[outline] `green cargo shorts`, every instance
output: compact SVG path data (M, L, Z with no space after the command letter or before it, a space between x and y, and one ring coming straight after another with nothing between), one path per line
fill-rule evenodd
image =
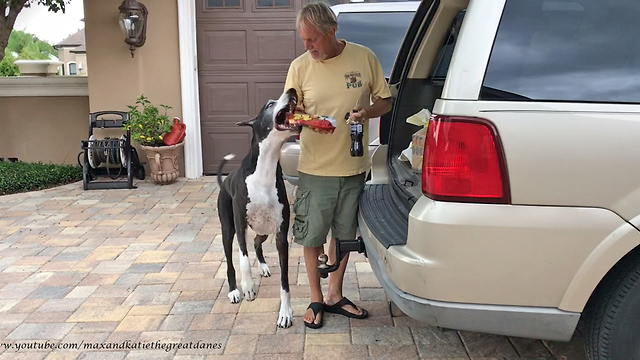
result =
M358 199L364 187L366 173L345 177L337 177L317 176L299 173L298 186L293 207L295 218L293 226L294 243L308 247L318 247L324 245L330 228L332 232L332 237L340 239L355 239L357 224Z

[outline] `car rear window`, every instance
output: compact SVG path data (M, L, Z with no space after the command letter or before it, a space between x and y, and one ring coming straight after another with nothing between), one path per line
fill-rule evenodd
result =
M582 0L564 1L542 0L508 0L505 6L485 76L480 98L492 100L521 100L636 103L640 102L640 22L640 0L614 0L604 1Z
M400 46L409 25L414 15L414 12L342 12L337 15L338 23L338 30L336 34L337 37L368 47L375 53L381 64L385 77L388 78Z

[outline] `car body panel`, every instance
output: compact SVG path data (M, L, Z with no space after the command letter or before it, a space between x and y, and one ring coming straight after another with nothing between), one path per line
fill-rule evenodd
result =
M398 1L396 2L388 2L366 3L359 3L339 4L331 7L335 14L347 12L380 12L393 11L414 12L418 8L420 1Z
M406 77L410 79L422 79L427 78L441 46L453 20L461 10L467 9L468 0L451 0L447 1L440 1L440 5L436 10L431 22L428 25L424 31L424 35L415 46L415 55L410 59L404 59L405 61L409 60L411 63L404 65L409 68ZM482 15L488 16L487 12L492 9L495 11L494 7L486 5L480 9ZM461 32L467 19L465 19L460 30ZM469 78L464 81L470 81Z
M470 1L460 32L451 62L442 94L442 99L463 100L477 100L487 64L504 5L506 0L495 0L491 1ZM427 73L418 73L417 69L411 75L415 77L427 77ZM468 36L471 31L472 35Z
M561 341L568 341L572 336L580 318L580 313L563 311L555 308L474 304L437 301L416 296L397 288L394 282L388 277L381 256L386 250L371 232L367 231L366 227L361 229L368 256L368 260L375 275L380 282L389 300L396 304L403 313L428 325L461 330L485 332L527 338L534 338ZM364 219L360 218L361 224Z
M367 181L367 184L388 184L389 180L389 172L387 166L387 159L388 145L378 145L373 151L371 157L371 161L370 180Z
M607 210L594 208L582 208L451 203L435 201L422 196L410 212L408 239L405 246L391 246L381 255L388 277L403 291L428 299L449 302L525 306L558 307L570 283L584 261L600 242L625 223L619 216Z
M622 224L601 242L596 247L583 262L576 274L573 278L558 308L568 311L582 311L589 298L600 281L607 273L612 268L627 254L640 245L640 234L636 228L625 222Z
M298 163L300 148L298 140L293 141L285 142L282 147L280 153L280 157L279 162L281 166L283 174L284 179L291 183L293 185L297 185L298 173L297 166L298 168Z

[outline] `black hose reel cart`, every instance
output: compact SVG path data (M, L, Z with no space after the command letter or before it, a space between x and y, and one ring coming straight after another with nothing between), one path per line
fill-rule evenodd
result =
M82 152L78 155L83 157L81 164L83 171L83 184L84 190L99 189L131 189L136 188L133 184L133 175L142 181L145 177L144 168L141 164L136 150L131 144L131 136L128 130L118 138L105 137L99 140L94 133L94 129L123 129L123 123L128 121L128 113L119 111L102 111L89 114L89 140L81 140L81 146ZM102 119L107 116L111 119Z

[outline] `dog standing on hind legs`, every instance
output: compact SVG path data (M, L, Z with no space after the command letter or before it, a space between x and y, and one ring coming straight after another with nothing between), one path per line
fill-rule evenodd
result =
M229 299L233 304L240 301L240 292L237 287L235 272L232 260L233 236L237 236L240 253L241 286L245 300L251 301L255 299L256 294L249 261L246 240L247 228L250 227L257 234L254 240L255 253L261 268L261 275L267 277L271 275L263 255L262 244L271 234L275 234L281 273L281 301L277 326L286 328L292 325L292 312L288 279L288 233L290 217L290 209L281 168L278 161L281 147L287 139L300 131L299 126L289 126L286 115L295 111L297 103L297 95L295 89L289 89L283 93L277 101L271 100L266 103L255 118L236 124L242 126L252 126L253 134L250 151L242 161L239 169L232 171L223 182L221 175L225 163L233 158L232 154L225 156L218 169L218 181L220 188L218 199L218 213L220 219L224 251L227 261L227 277L229 285Z

